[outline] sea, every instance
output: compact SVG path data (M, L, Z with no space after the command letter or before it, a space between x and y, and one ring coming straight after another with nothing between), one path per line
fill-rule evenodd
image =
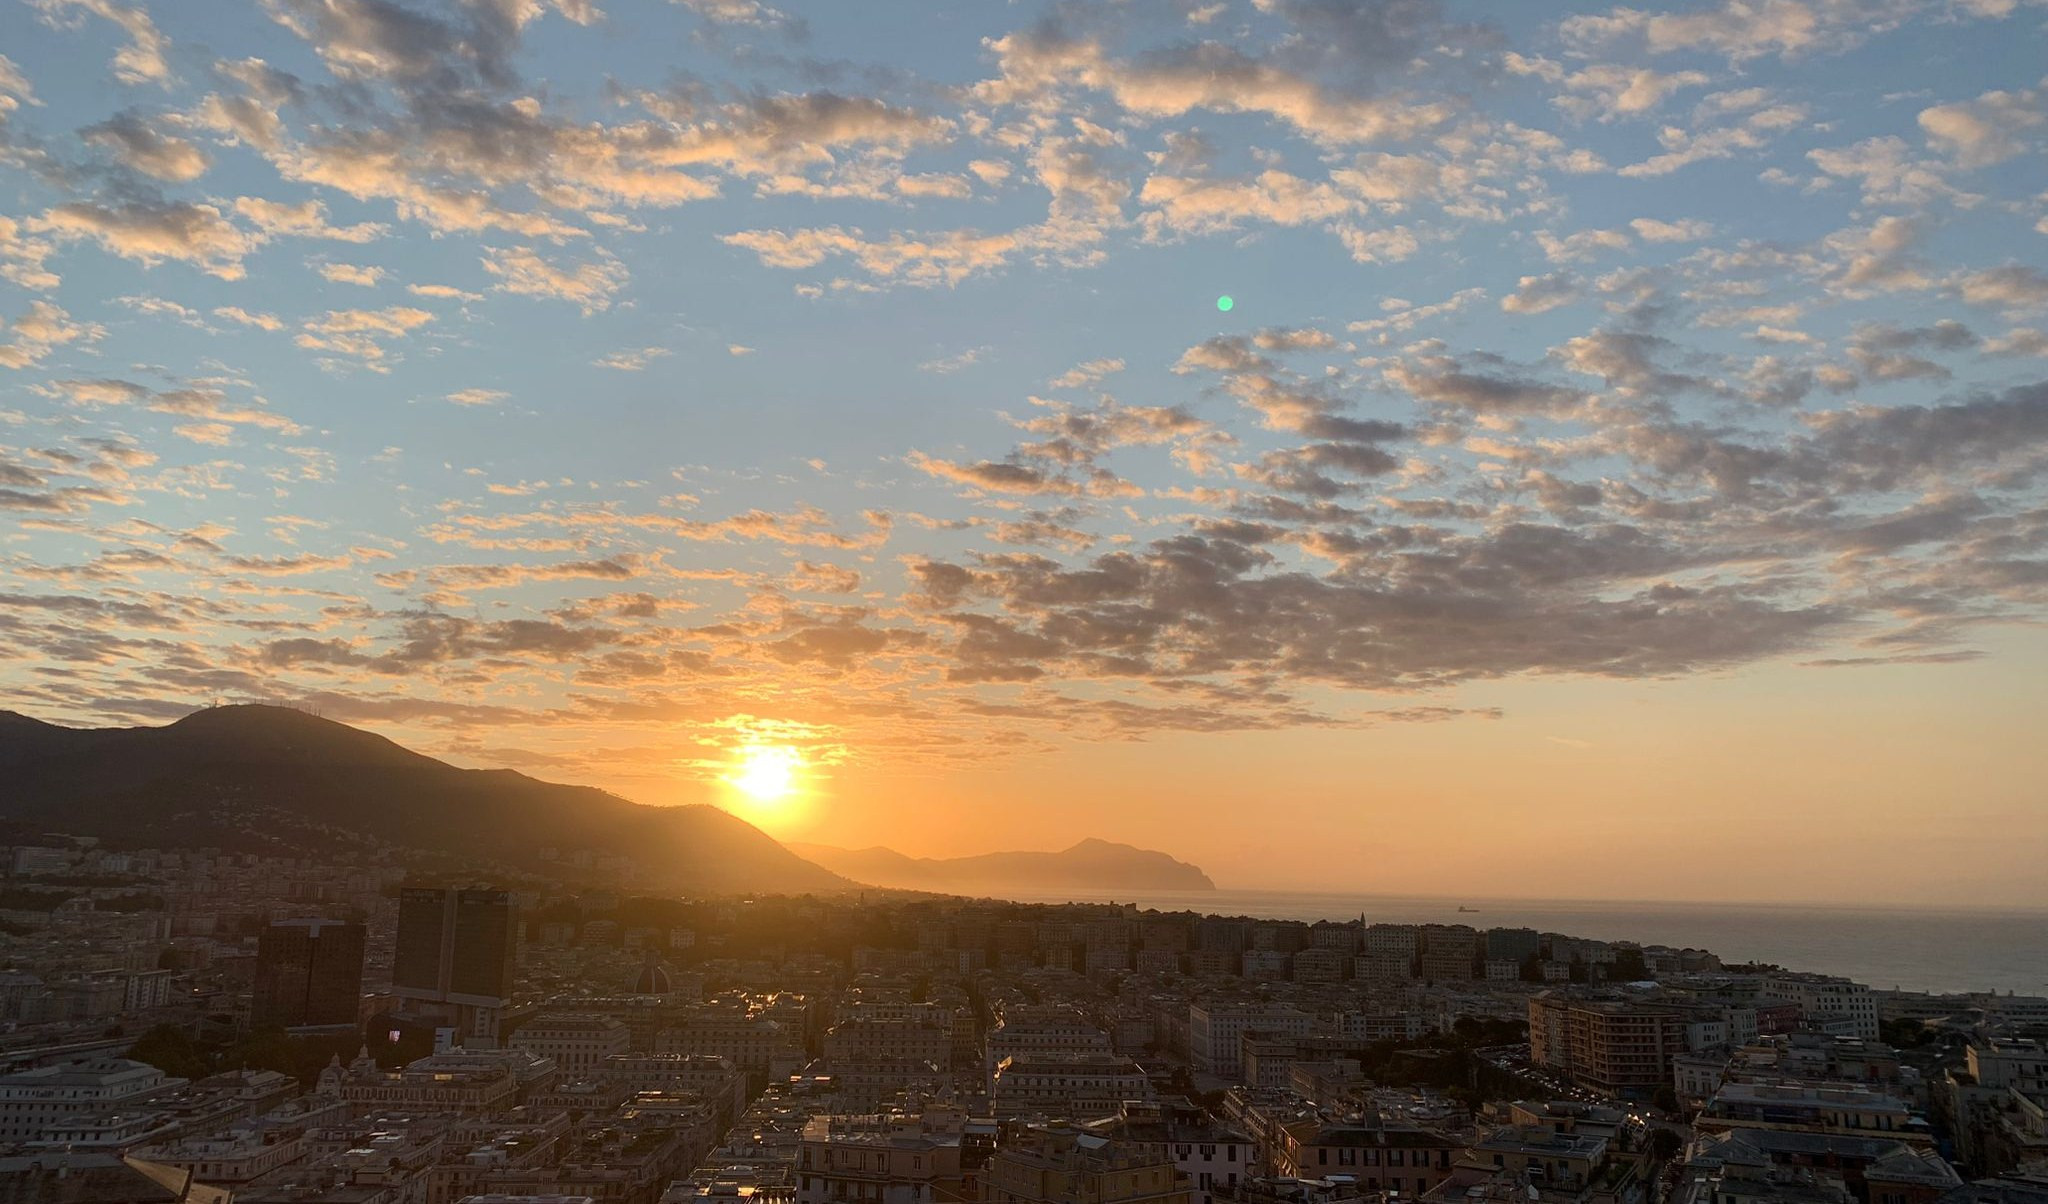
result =
M1021 902L1117 902L1157 909L1310 921L1365 918L1369 922L1468 924L1476 928L1525 927L1577 937L1709 949L1726 963L1761 962L1796 970L1845 976L1874 988L1945 993L1988 992L2048 995L2048 911L1857 906L1448 898L1269 891L1220 890L1204 892L1013 894Z

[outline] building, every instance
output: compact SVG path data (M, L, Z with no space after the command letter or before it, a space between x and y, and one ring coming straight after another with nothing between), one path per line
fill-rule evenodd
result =
M1200 1108L1174 1104L1128 1102L1113 1116L1085 1123L1084 1128L1135 1145L1146 1145L1163 1152L1183 1178L1191 1193L1191 1204L1212 1204L1219 1195L1226 1199L1237 1199L1240 1182L1251 1177L1256 1159L1256 1147L1249 1134L1217 1124Z
M524 1023L508 1041L508 1047L552 1060L563 1078L584 1079L604 1067L608 1058L629 1051L631 1034L626 1025L611 1017L582 1013L544 1013Z
M1367 1044L1382 1041L1398 1041L1421 1037L1427 1029L1427 1023L1418 1012L1348 1012L1333 1017L1333 1023L1336 1033L1348 1041Z
M427 1005L425 1010L447 1015L457 1043L495 1044L500 1016L511 999L517 950L517 919L512 893L494 890L406 887L400 893L397 943L393 968L394 993L402 1000Z
M1485 957L1489 960L1510 960L1518 965L1541 954L1543 944L1541 934L1535 930L1526 928L1496 928L1485 931Z
M1189 1008L1190 1049L1195 1071L1235 1081L1243 1072L1241 1038L1246 1031L1253 1030L1279 1037L1308 1035L1313 1026L1313 1016L1286 1005L1195 1005Z
M101 1152L62 1152L0 1157L0 1200L76 1204L227 1204L231 1196L226 1190L197 1183L189 1172Z
M1089 1129L1056 1123L1009 1129L983 1175L981 1201L990 1204L1191 1204L1190 1189L1166 1154L1149 1143L1124 1142Z
M1504 1125L1483 1134L1456 1163L1460 1172L1509 1177L1515 1182L1557 1191L1578 1192L1587 1189L1609 1158L1610 1138L1599 1132L1572 1132L1545 1123Z
M1141 1067L1125 1058L1104 1054L1043 1054L1009 1056L996 1068L991 1096L994 1113L999 1119L1037 1115L1081 1119L1103 1117L1117 1113L1125 1101L1145 1101L1152 1098L1152 1085Z
M1431 925L1423 926L1419 973L1424 980L1435 981L1468 979L1473 977L1481 959L1481 934L1466 925Z
M1887 1138L1900 1141L1931 1143L1932 1135L1924 1121L1914 1116L1908 1104L1886 1093L1859 1086L1799 1083L1726 1082L1717 1090L1694 1123L1703 1132L1721 1132L1736 1128L1757 1128Z
M312 918L278 921L267 926L259 936L250 1021L255 1027L354 1026L359 1022L366 928L363 924Z
M1818 975L1785 975L1770 975L1758 986L1759 1001L1797 1004L1804 1026L1874 1041L1880 1036L1877 1005L1868 987L1845 979Z
M1682 1009L1627 999L1584 999L1549 990L1531 997L1528 1006L1532 1062L1567 1072L1582 1085L1610 1094L1645 1095L1674 1082L1674 1060L1686 1050L1687 1015Z
M22 1070L0 1076L0 1143L45 1143L102 1146L131 1144L154 1136L171 1121L168 1115L147 1106L151 1101L186 1085L186 1080L169 1077L154 1066L118 1058L96 1058Z
M1464 1150L1461 1143L1436 1130L1410 1125L1384 1123L1375 1119L1364 1122L1328 1122L1312 1118L1281 1126L1280 1139L1272 1153L1275 1173L1305 1180L1347 1175L1369 1190L1419 1195L1451 1175L1453 1160Z
M684 1006L673 1013L667 1026L657 1033L654 1044L655 1052L709 1055L725 1058L749 1074L757 1089L767 1081L782 1078L802 1068L806 1061L803 1025L793 1014L777 1019L772 1007L756 1006L754 1002L728 999L716 1002Z
M338 1096L359 1112L441 1113L465 1116L485 1114L516 1106L527 1094L548 1088L556 1079L554 1064L519 1050L447 1052L419 1059L396 1071L385 1072L365 1055L345 1069L336 1062L322 1072L319 1090Z
M907 1059L934 1063L941 1066L951 1065L952 1037L950 1019L944 1025L921 1018L901 1017L858 1017L836 1024L824 1037L823 1052L828 1061L834 1065Z
M1348 953L1326 947L1312 947L1292 955L1291 972L1294 981L1305 983L1335 983L1344 979L1353 959Z
M796 1204L929 1204L960 1199L965 1186L962 1158L963 1113L936 1110L924 1115L818 1116L805 1125L796 1170Z

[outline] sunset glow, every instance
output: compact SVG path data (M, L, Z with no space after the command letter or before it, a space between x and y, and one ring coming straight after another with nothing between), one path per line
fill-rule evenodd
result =
M797 791L804 763L801 754L793 747L754 745L739 750L736 768L725 780L755 806L770 807L781 804Z

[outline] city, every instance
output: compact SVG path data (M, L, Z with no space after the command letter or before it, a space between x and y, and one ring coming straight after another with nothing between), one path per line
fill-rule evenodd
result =
M2048 1198L2048 997L1895 992L1782 967L1726 964L1713 953L1457 923L1294 922L1092 905L1029 905L878 890L848 896L659 898L539 880L423 886L388 851L346 864L200 850L115 850L56 834L10 849L0 987L0 1176L11 1199L309 1204L688 1204L699 1201L1051 1204L1336 1204L1351 1200L1568 1204L2035 1204Z
M0 0L0 1204L2048 1204L2048 0Z

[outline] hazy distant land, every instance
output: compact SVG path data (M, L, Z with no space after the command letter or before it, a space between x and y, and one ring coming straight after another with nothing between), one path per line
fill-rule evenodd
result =
M882 846L852 851L832 846L785 842L794 853L847 878L881 887L974 895L996 895L1017 891L1215 891L1215 884L1200 868L1157 851L1091 838L1056 852L1028 851L991 853L953 858L913 858Z

